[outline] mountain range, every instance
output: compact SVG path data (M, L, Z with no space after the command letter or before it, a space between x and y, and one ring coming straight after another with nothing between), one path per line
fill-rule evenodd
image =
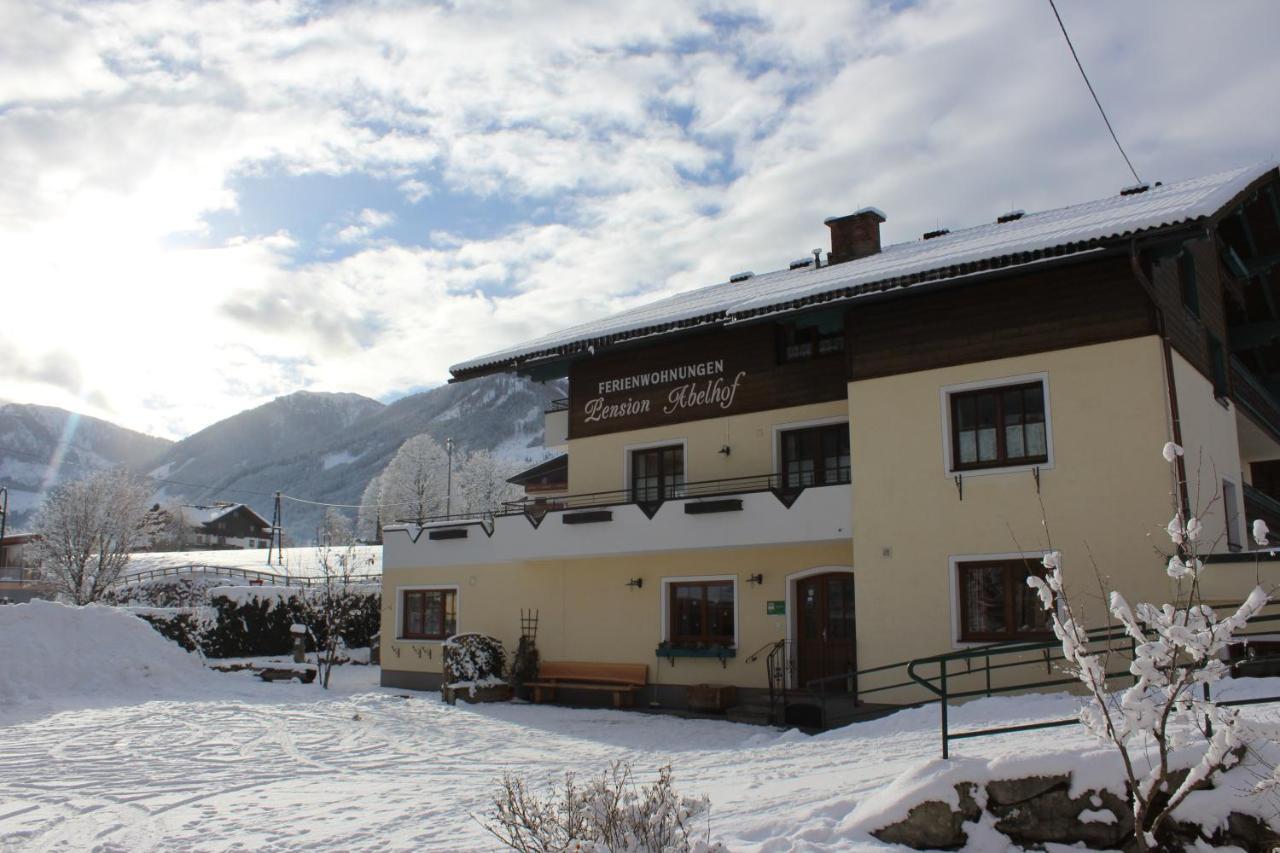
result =
M10 530L20 530L30 519L46 481L73 479L99 468L121 465L154 479L157 502L180 498L187 502L235 501L245 503L270 520L275 492L317 503L358 504L366 484L381 471L405 439L426 432L442 443L452 437L457 455L483 450L516 462L535 464L548 456L543 446L543 412L551 401L566 394L563 384L537 384L507 374L437 387L386 404L357 394L298 391L225 419L176 442L145 435L99 420L47 407L0 402L0 485L10 489ZM324 509L317 504L286 500L283 505L284 525L296 542L310 542ZM49 476L60 444L67 447L55 475Z

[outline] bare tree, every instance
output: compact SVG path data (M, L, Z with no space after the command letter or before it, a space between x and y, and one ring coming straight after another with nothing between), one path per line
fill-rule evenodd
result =
M319 537L318 546L343 547L350 545L354 542L354 532L350 519L340 510L334 507L326 507L319 530Z
M1204 598L1200 585L1202 555L1214 549L1201 541L1205 518L1219 501L1216 489L1207 505L1191 516L1175 499L1174 516L1165 529L1174 545L1165 570L1176 585L1174 601L1158 606L1143 602L1133 606L1116 590L1108 595L1109 613L1131 641L1133 651L1128 670L1136 680L1124 690L1109 686L1109 658L1124 656L1123 645L1109 638L1101 649L1084 626L1083 616L1064 587L1060 552L1051 549L1043 558L1044 578L1031 574L1026 582L1037 593L1062 650L1066 668L1085 686L1087 693L1079 721L1100 740L1116 748L1124 766L1135 827L1133 845L1136 850L1165 849L1174 810L1197 789L1239 762L1255 734L1234 709L1218 705L1211 698L1210 686L1230 673L1224 651L1270 601L1271 595L1259 584L1233 613L1221 618ZM1174 465L1184 449L1169 441L1162 450L1166 460ZM1252 528L1259 546L1267 544L1267 525L1259 520Z
M143 539L148 503L148 489L142 481L122 469L96 472L84 479L55 486L46 494L35 523L43 576L59 596L80 605L98 601L119 578L128 562L130 553Z
M322 543L317 550L317 564L320 574L319 583L305 590L303 598L309 628L316 642L317 669L321 686L327 690L333 668L340 660L344 646L343 633L347 630L356 611L356 604L353 587L353 576L356 559L354 546L349 542L343 547L334 547Z
M521 488L507 482L508 478L518 472L519 466L483 450L469 454L456 471L454 478L454 493L461 497L461 503L467 512L480 513L496 511L501 508L504 502L518 500L522 494Z
M382 483L380 503L391 518L410 518L421 520L443 511L448 461L444 449L429 435L424 433L406 440L380 476Z
M370 480L361 496L357 519L357 533L361 540L378 544L382 543L382 526L384 519L382 504L383 481L381 473Z

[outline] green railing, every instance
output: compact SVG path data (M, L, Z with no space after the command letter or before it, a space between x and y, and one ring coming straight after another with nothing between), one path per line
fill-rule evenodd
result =
M1056 664L1064 661L1059 643L1054 639L1041 642L999 643L912 660L907 665L907 672L913 682L931 693L939 704L942 758L949 758L951 741L1080 724L1078 718L1048 720L1022 724L953 731L949 719L950 701L1007 693L1019 693L1051 687L1078 685L1078 680L1059 669L1060 676L993 687L991 679L993 673L1032 666L1044 666L1047 674L1052 675ZM1107 680L1125 678L1137 680L1127 669L1134 657L1136 642L1118 626L1088 632L1090 651L1120 656L1124 667L1114 672L1109 664L1105 670ZM1277 632L1274 626L1269 632L1262 626L1280 621L1279 614L1252 618L1249 625L1256 630L1237 634L1235 639L1246 643L1251 636ZM1218 702L1222 707L1280 702L1280 695ZM983 686L976 688L955 689L957 680L975 675L983 677ZM1258 664L1280 662L1280 654L1249 657L1248 662ZM1002 660L1009 656L1040 652L1035 660ZM936 672L930 676L922 674L921 669L936 666ZM962 672L953 666L964 661L965 668ZM1204 695L1209 699L1207 686Z
M903 710L938 703L942 757L949 758L951 741L1078 725L1078 717L954 731L950 719L951 701L1060 687L1078 686L1080 682L1059 666L1065 661L1057 640L996 643L832 675L792 687L795 669L790 641L780 640L766 645L745 659L750 664L768 650L767 666L772 724L785 725L788 706L817 702L822 728L827 727L828 701L837 694L860 704L869 696L914 688L924 691L920 701L893 701L894 706ZM1119 626L1088 631L1089 651L1118 656L1120 666L1107 659L1107 679L1136 679L1129 671L1137 643ZM1232 645L1246 644L1262 635L1275 636L1280 647L1280 614L1255 617ZM1250 648L1246 658L1232 662L1234 672L1244 666L1280 668L1280 654L1255 654ZM992 682L1012 672L1026 673L1032 667L1044 669L1045 676L1004 684ZM1279 695L1216 702L1224 707L1280 702ZM886 683L869 688L863 685L871 678L901 671ZM852 684L853 689L830 689L838 683Z

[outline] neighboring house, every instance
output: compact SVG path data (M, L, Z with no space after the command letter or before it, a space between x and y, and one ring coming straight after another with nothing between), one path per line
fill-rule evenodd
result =
M191 546L196 549L224 549L267 548L271 538L271 524L245 504L220 502L212 505L185 505L180 508Z
M568 488L568 454L560 454L542 462L507 479L508 483L522 487L525 492L526 498L534 502L544 501L565 494Z
M514 648L524 613L535 611L542 660L647 663L648 699L679 707L690 684L731 684L746 694L769 685L765 659L751 653L782 641L784 679L793 690L828 676L827 690L865 689L878 683L870 668L996 641L1047 639L1045 621L1024 581L1050 546L1064 552L1064 573L1095 624L1104 617L1094 568L1132 600L1167 601L1174 589L1155 548L1178 499L1203 516L1205 548L1214 552L1202 589L1215 604L1239 602L1260 578L1268 589L1280 582L1276 563L1253 564L1245 520L1261 516L1280 528L1280 206L1277 170L1270 165L1124 192L1110 198L1037 214L1010 213L979 226L880 247L881 212L871 208L829 221L832 245L825 264L806 259L764 276L750 273L456 365L457 381L499 372L570 381L564 428L567 481L525 472L528 494L554 487L554 500L492 519L389 525L384 532L383 685L433 690L441 683L440 641L456 632L486 632ZM1187 449L1177 467L1160 456L1166 440Z
M3 537L0 541L0 602L6 601L14 603L24 602L45 596L46 588L39 578L37 570L39 560L36 550L37 534L18 534Z

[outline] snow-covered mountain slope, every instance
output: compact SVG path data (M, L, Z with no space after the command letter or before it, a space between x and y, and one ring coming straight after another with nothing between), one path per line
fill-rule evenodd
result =
M484 449L515 461L534 463L546 457L543 445L543 412L549 402L565 394L564 386L536 384L510 376L496 376L430 389L386 405L356 395L295 393L213 425L176 444L153 468L152 475L165 481L163 497L180 495L190 500L240 500L270 519L274 491L316 501L356 505L369 481L379 473L407 438L426 432L441 442L452 437L458 454ZM323 510L313 505L285 502L285 526L297 542L310 543Z
M0 404L0 484L10 488L10 529L20 529L28 519L65 430L70 436L59 477L74 479L98 468L123 464L156 479L156 500L242 501L270 520L274 491L316 501L356 505L369 481L381 471L404 440L427 431L440 442L453 437L458 455L484 449L513 461L535 463L547 457L543 445L543 413L549 402L566 394L563 384L538 384L510 376L500 375L429 389L387 405L357 394L296 392L218 422L178 442L141 435L93 418L79 417L73 430L66 427L70 413L39 406ZM296 542L310 543L323 509L315 505L287 502L284 523Z
M6 527L12 532L23 529L38 501L42 487L66 480L79 478L99 469L121 466L140 471L148 469L173 443L168 440L132 431L105 421L52 407L0 402L0 485L8 488L10 516Z

